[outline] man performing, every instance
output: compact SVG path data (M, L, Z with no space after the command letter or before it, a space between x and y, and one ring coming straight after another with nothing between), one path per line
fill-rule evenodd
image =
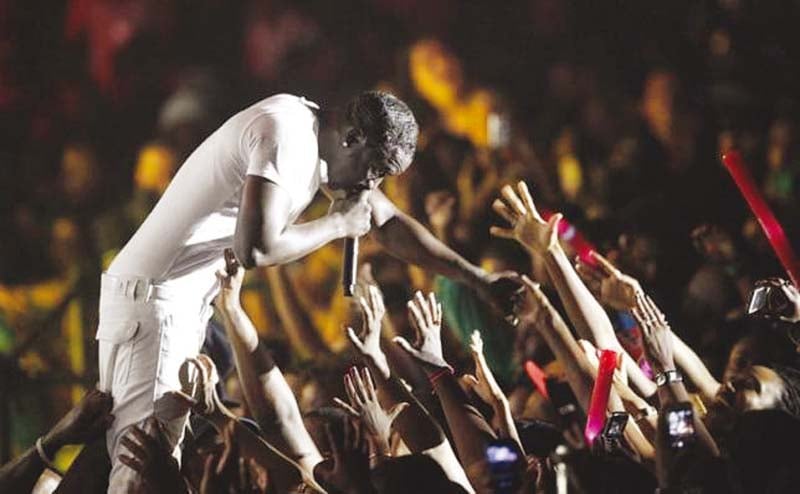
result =
M392 255L462 282L476 289L487 301L509 314L511 296L518 286L514 274L490 274L473 265L434 238L423 226L397 209L378 189L373 190L386 175L399 175L411 165L419 128L407 105L389 93L365 92L353 99L342 113L320 111L318 106L300 97L285 94L269 97L231 117L189 156L151 213L102 277L98 331L100 387L113 393L115 421L106 438L112 465L109 491L122 492L132 472L119 461L120 439L127 429L155 414L177 457L187 415L167 392L179 389L178 372L181 363L199 352L212 311L210 304L219 288L215 272L225 266L223 250L232 246L240 263L247 268L288 263L304 256L333 240L367 234L374 223L373 235ZM322 186L335 198L327 215L306 223L294 223Z

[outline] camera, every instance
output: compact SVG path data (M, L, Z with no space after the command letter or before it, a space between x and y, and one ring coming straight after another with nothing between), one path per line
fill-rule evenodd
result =
M612 412L611 416L607 418L602 431L595 441L594 447L597 451L609 454L614 453L622 448L622 439L629 418L629 414L625 412Z
M694 442L696 437L696 433L694 423L694 413L690 403L684 402L668 408L664 410L667 435L669 446L674 449L680 449L685 447Z
M767 278L756 282L747 306L747 315L772 319L776 319L785 316L790 316L793 310L792 304L783 288L791 283L787 280L779 278Z
M517 492L522 484L522 476L524 472L525 458L515 441L508 439L497 439L490 442L486 449L486 456L492 480L493 492L500 494L509 494Z

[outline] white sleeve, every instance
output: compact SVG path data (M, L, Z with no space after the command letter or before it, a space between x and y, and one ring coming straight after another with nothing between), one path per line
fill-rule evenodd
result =
M247 163L246 174L262 177L274 183L280 187L286 189L279 165L280 150L278 148L278 144L265 135L256 139L250 144L247 155L248 162ZM287 171L284 170L284 176Z

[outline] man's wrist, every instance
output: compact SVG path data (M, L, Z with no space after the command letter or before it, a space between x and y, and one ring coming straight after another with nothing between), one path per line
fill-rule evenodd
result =
M344 216L341 212L337 212L329 215L334 229L336 238L344 238L347 234Z

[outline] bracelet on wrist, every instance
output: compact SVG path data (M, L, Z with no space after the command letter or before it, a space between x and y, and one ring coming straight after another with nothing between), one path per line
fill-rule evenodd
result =
M44 463L47 468L56 473L63 476L63 474L55 465L53 461L49 458L44 450L42 442L42 437L38 437L35 443L35 447L40 460Z
M429 376L428 379L431 385L434 386L437 380L446 375L452 375L453 371L449 368L442 368Z
M660 387L669 384L684 382L680 373L675 369L670 369L656 374L654 379L657 386Z

